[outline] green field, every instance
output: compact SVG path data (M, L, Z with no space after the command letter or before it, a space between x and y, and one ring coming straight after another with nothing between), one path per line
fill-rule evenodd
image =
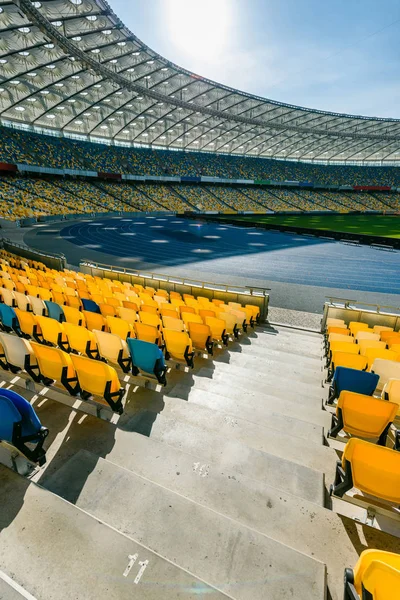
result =
M326 231L334 231L346 233L360 234L378 236L392 238L400 238L400 216L390 215L253 215L237 217L237 220L254 222L255 223L267 223L273 225L280 225L298 227L311 228Z

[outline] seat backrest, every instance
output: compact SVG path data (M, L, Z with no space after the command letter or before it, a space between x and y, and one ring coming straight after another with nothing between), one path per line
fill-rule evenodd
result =
M121 386L116 372L114 368L101 361L97 361L78 355L71 355L72 362L76 371L81 389L93 395L102 397L105 393L107 382L110 382L110 392L113 393L118 391Z
M238 320L237 316L229 312L220 312L219 315L219 319L223 320L225 323L225 327L227 332L229 333L233 333L234 328L238 326Z
M224 320L214 317L206 317L205 319L205 323L209 326L212 333L213 339L217 340L218 341L222 339L222 335L225 329L226 325Z
M400 503L400 452L362 440L355 438L351 438L347 443L343 454L342 463L344 467L347 459L350 462L352 469L353 482L354 486L363 492L384 500L398 504Z
M40 330L40 328L37 324L36 317L33 313L24 311L16 307L15 311L17 315L20 328L22 332L32 337L33 335L33 330L36 325Z
M99 303L99 305L100 311L102 316L106 318L108 316L116 316L117 312L116 311L116 307L106 303Z
M400 339L400 332L398 332L383 330L380 335L382 341L386 341L387 340L395 337L399 337Z
M389 600L396 597L392 595L400 590L400 569L396 569L385 563L378 561L373 561L366 570L362 583L362 588L371 595L369 596L374 600Z
M59 381L61 380L63 368L67 367L67 376L71 378L74 374L74 370L71 361L71 356L57 348L52 347L32 342L31 346L38 362L40 371L42 375L51 379Z
M132 325L136 322L139 318L136 311L132 309L123 307L118 307L117 310L119 317L127 322Z
M42 425L34 409L28 400L27 400L21 395L11 390L0 388L0 399L5 398L11 402L17 410L22 420L22 432L21 430L22 436L33 435L41 430ZM0 421L1 423L1 416ZM1 440L1 433L0 438Z
M153 315L158 315L158 308L154 307L156 306L152 306L145 304L144 303L141 307L141 311L144 312L146 312Z
M87 328L92 331L93 329L101 330L106 327L106 321L104 317L100 314L89 311L83 310L83 312L86 323Z
M367 348L365 351L365 355L368 360L368 365L371 366L376 359L382 359L390 361L397 361L399 357L396 352L389 350L382 349L376 348Z
M199 348L203 350L206 346L206 341L212 336L211 331L209 326L205 324L193 323L189 323L189 335L192 341L194 347Z
M63 309L65 317L66 322L76 325L79 325L86 326L86 322L84 316L82 312L76 308L69 306L63 306Z
M373 363L371 367L371 372L376 374L379 378L377 385L377 390L381 391L384 387L388 380L392 378L396 379L400 379L400 362L396 361L391 361L380 358L376 358Z
M359 596L362 597L362 584L366 572L372 562L378 561L382 564L386 564L400 572L400 554L385 551L383 550L369 549L362 552L354 568L354 585ZM386 599L390 600L390 594L387 596L379 596L379 600ZM391 590L398 589L394 585Z
M326 323L326 327L340 325L346 325L344 320L330 317L328 317Z
M190 306L182 305L180 307L179 305L179 310L181 317L185 313L197 314L195 308L194 308ZM164 311L164 308L163 309Z
M380 341L380 334L378 333L374 333L373 331L369 331L361 330L356 333L355 338L358 342L361 340L371 340Z
M394 403L375 398L369 396L347 391L342 391L338 400L337 408L342 410L344 430L352 435L368 438L379 437L388 424L393 421L397 413L398 405Z
M182 313L182 319L185 325L188 326L190 322L191 323L197 323L202 324L203 320L201 316L197 314L193 313Z
M184 331L185 329L185 325L184 321L178 318L177 318L165 316L162 317L163 327L165 328L172 329L176 331Z
M157 328L162 327L161 319L156 315L148 313L141 311L139 311L139 318L141 322L141 323L153 326Z
M344 366L349 368L361 370L365 370L367 366L367 357L357 354L353 354L349 352L334 352L332 356L332 362L335 368L335 369L340 366Z
M392 347L392 346L400 344L400 336L398 335L394 336L392 335L385 340L386 343L390 350Z
M358 345L360 349L360 354L365 355L366 351L370 348L381 349L385 349L386 345L385 342L381 341L374 340L368 339L362 339L358 341Z
M358 331L363 330L369 329L369 328L368 324L360 322L351 321L349 324L349 329L351 333L351 335L355 336Z
M159 339L160 335L159 330L154 326L145 324L138 322L134 322L134 329L136 336L138 339L152 343L157 343Z
M127 339L128 346L131 356L133 365L145 373L154 374L155 366L158 360L160 367L165 366L164 358L161 349L156 344L132 338Z
M108 316L106 319L108 328L112 334L119 336L122 340L126 340L129 337L133 336L133 329L132 325L125 320L119 317Z
M93 333L95 337L99 351L100 355L104 358L114 363L118 363L119 352L124 350L123 341L120 337L111 333L104 332L102 331L94 330Z
M81 300L83 307L84 311L92 312L100 314L100 308L98 304L94 301L90 299L82 298Z
M392 402L398 404L398 411L400 411L400 379L389 379L385 386L383 390L382 396Z
M18 319L15 309L5 304L0 303L0 319L3 325L7 327L11 328L18 324Z
M35 296L32 295L28 295L29 302L32 308L33 313L36 315L41 316L45 314L46 310L46 306L43 301Z
M25 365L25 356L33 356L33 352L30 343L24 339L16 336L1 332L0 335L0 342L3 348L8 363L21 369L24 369Z
M330 343L330 350L333 356L335 352L343 352L355 354L359 354L360 349L358 345L340 341L335 341Z
M185 359L185 352L187 348L190 353L192 350L192 343L189 336L186 332L180 332L168 329L164 329L163 333L167 351L174 358L181 360Z
M21 422L21 416L18 410L10 399L4 396L0 393L0 440L5 441L12 443L13 441L13 435L14 427L15 423Z
M387 332L392 331L393 331L393 328L388 326L374 325L373 329L375 333L379 333L380 334L385 331Z
M334 381L334 385L339 395L344 390L352 391L360 394L371 395L373 394L377 386L379 380L379 376L375 374L354 369L341 366L338 366L335 370Z
M1 288L0 289L0 294L4 303L10 306L13 306L15 299L14 292L9 289L3 287Z
M352 343L353 344L355 343L355 339L351 336L337 333L333 333L329 334L328 339L329 343L341 341L340 342Z
M332 333L339 333L343 335L350 335L350 330L346 328L348 327L338 325L334 326L329 326L327 329L327 334L329 335Z
M18 308L24 311L26 311L31 307L28 296L20 292L14 292L14 296L16 300Z
M58 343L60 333L63 338L64 330L62 324L55 320L49 317L37 316L36 320L39 325L45 340L55 345L59 344Z
M90 344L90 348L94 351L96 347L96 342L93 333L84 327L69 322L63 323L63 328L68 340L70 347L74 350L81 353L86 354L87 345L88 341Z

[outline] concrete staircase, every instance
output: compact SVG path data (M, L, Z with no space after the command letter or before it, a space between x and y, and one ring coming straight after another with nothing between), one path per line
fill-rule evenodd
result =
M321 338L317 333L263 326L218 353L212 362L197 358L195 370L190 373L171 372L164 395L139 388L128 401L124 417L115 426L48 400L35 401L37 413L50 430L47 466L27 480L4 468L0 468L0 510L0 569L28 589L36 600L127 598L154 599L231 598L235 600L298 599L325 600L327 592L333 600L341 599L343 568L354 565L361 550L370 547L399 551L398 540L378 531L366 528L331 511L328 505L327 487L332 481L338 453L324 442L324 431L330 424L330 416L322 407L328 390L322 387ZM2 589L0 582L0 598L15 599Z

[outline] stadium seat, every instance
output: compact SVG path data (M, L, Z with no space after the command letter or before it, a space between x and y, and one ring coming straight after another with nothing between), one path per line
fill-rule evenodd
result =
M389 379L400 379L400 362L396 361L391 361L380 358L376 358L373 363L370 371L378 376L379 380L377 384L377 390L381 392Z
M41 331L44 343L48 342L49 343L59 347L65 352L69 352L71 351L65 331L62 324L55 320L48 317L38 316L37 315L36 319Z
M341 463L337 464L335 480L330 492L335 495L341 497L354 487L370 496L398 505L400 504L400 452L352 437L346 444Z
M106 320L101 314L90 311L83 310L82 312L84 316L86 323L87 328L92 331L96 329L96 330L100 330L105 331L107 326Z
M17 313L16 314L15 309L5 304L0 304L0 322L1 326L6 332L15 331L19 336L21 333Z
M379 375L367 372L341 366L338 366L335 371L331 386L330 385L328 404L332 404L335 399L338 398L343 390L351 391L357 393L367 395L372 395L377 387L379 380Z
M36 296L28 295L28 299L30 304L32 308L32 310L35 315L42 316L46 314L46 306L42 300Z
M101 315L105 318L108 316L117 316L116 307L110 304L104 303L99 303L99 307Z
M347 327L347 326L344 320L336 318L328 317L326 323L326 328L328 328L330 326L343 326L343 325Z
M43 427L32 406L27 400L12 390L0 389L0 440L11 444L31 461L41 466L45 464L46 460L46 453L43 447L46 438L49 432L47 428Z
M376 333L373 332L373 330L369 331L363 330L356 332L355 337L357 343L358 343L362 340L369 340L380 341L380 334Z
M194 323L203 324L203 320L200 314L190 313L183 313L182 316L182 320L187 329L189 325L189 323Z
M66 305L74 308L80 311L83 308L82 303L80 298L75 296L67 296L66 299Z
M166 377L167 368L165 364L163 354L160 348L153 343L148 342L132 338L128 338L127 343L129 349L132 362L132 373L136 376L140 374L145 376L150 375L155 376L160 384L165 386L167 384Z
M11 334L0 332L0 344L3 350L0 356L0 362L3 368L7 369L8 368L13 372L18 372L21 370L26 370L37 364L36 359L29 341Z
M400 407L400 379L389 379L385 385L382 391L382 398L390 401L396 403Z
M98 304L94 301L90 299L88 299L82 298L81 300L84 312L85 311L101 314L100 313L100 308Z
M228 345L228 341L229 337L225 329L225 321L221 319L215 317L211 317L207 316L205 319L205 324L209 326L212 336L213 341L218 342L216 343L222 342L226 346Z
M139 320L139 318L136 311L132 309L123 307L118 307L117 310L118 316L133 326L134 323Z
M32 311L32 307L29 301L29 297L24 294L19 292L14 292L14 296L16 300L17 307L21 310L24 311Z
M158 308L157 308L154 306L150 306L146 304L143 304L141 307L141 312L146 312L150 314L158 316L159 312Z
M229 312L221 312L217 315L219 319L224 321L225 325L225 330L227 334L230 334L237 338L239 337L240 327L237 317L233 314Z
M194 354L190 337L186 332L180 332L168 329L164 329L163 334L164 335L166 358L168 359L172 358L179 361L185 361L188 367L194 368Z
M123 307L132 310L136 312L138 312L139 308L139 303L134 302L125 300L125 301L122 302Z
M55 381L61 383L68 392L73 396L77 395L80 391L77 376L71 359L71 355L59 349L32 342L31 346L36 357L40 372L40 379L46 387Z
M385 446L389 429L396 416L398 408L397 404L374 398L368 395L357 394L353 392L346 391L342 391L339 397L336 410L336 415L332 415L332 424L329 433L330 437L336 437L340 431L344 430L349 435L366 439L377 439L379 445Z
M178 311L174 310L161 308L160 313L162 317L169 317L177 319L181 318L180 317Z
M95 337L92 331L89 330L82 326L67 322L63 324L63 328L68 340L71 350L86 355L91 358L98 359L99 355Z
M160 345L161 341L160 331L154 326L145 324L138 322L134 322L134 328L135 334L137 339Z
M245 311L241 309L232 309L231 311L230 309L230 314L234 315L237 321L239 328L240 329L241 328L246 334L248 324L246 320L247 319L247 315Z
M384 331L381 332L380 337L382 341L386 341L392 338L396 338L396 337L400 338L400 332L397 332L384 330Z
M350 335L355 336L358 331L364 330L368 330L369 328L368 324L360 322L351 321L349 324Z
M129 337L134 337L133 327L130 323L121 318L117 317L108 316L106 319L108 328L111 333L118 336L125 341Z
M393 345L399 345L400 343L400 336L398 335L394 336L393 333L390 337L386 338L385 342L389 349L392 348Z
M350 335L350 330L344 325L335 325L331 326L328 326L326 333L327 336L332 333L339 333L343 335Z
M398 361L399 357L396 352L389 350L382 349L376 348L367 348L364 355L368 361L368 368L369 370L376 359L380 359L390 361Z
M63 306L63 309L66 323L67 322L76 325L81 325L85 327L86 327L86 324L84 316L82 312L76 308L69 306Z
M196 310L192 307L190 306L182 305L180 306L179 307L179 311L182 319L182 317L183 313L187 313L196 314ZM163 312L165 309L165 307L163 307ZM175 309L177 308L175 307L174 307ZM174 306L173 304L172 306Z
M1 298L3 303L11 307L15 307L17 304L14 292L4 287L2 287L1 289L0 287L0 292Z
M185 324L182 319L172 317L164 316L162 318L163 328L166 328L171 329L177 331L185 331Z
M366 351L371 348L376 349L381 349L385 350L386 346L385 342L368 339L361 339L358 343L361 355L365 355Z
M400 587L400 554L393 553L382 550L369 549L363 551L360 556L354 569L345 569L344 588L344 600L397 600L396 594Z
M121 414L123 413L122 399L125 391L121 386L116 372L114 368L101 361L95 361L79 355L70 354L79 382L81 399L88 399L92 396L104 398L114 412Z
M61 323L66 321L65 317L64 312L61 306L60 306L54 302L46 300L44 302L46 306L47 313L49 318L54 319Z
M332 341L329 345L328 356L326 366L327 368L332 361L333 356L335 352L342 352L354 354L359 354L360 349L357 344L348 342L338 341ZM354 341L356 341L351 336L347 336Z
M189 335L192 342L194 348L202 351L206 350L208 354L213 355L213 344L211 331L209 326L203 323L189 322L188 327Z
M150 325L157 328L161 330L162 326L162 324L161 320L158 315L153 314L144 312L141 310L138 314L141 323L143 324Z
M362 370L366 370L368 362L367 361L367 357L359 355L358 353L354 353L347 351L346 352L340 351L335 351L332 355L331 365L328 371L327 382L331 381L336 368L340 366L349 367L347 368ZM349 349L354 347L349 345Z
M393 329L392 327L376 325L373 328L374 332L380 334L385 331L388 332L393 331Z
M131 360L128 348L126 342L117 335L101 331L95 330L93 332L95 337L100 357L120 367L124 373L129 373L131 365Z

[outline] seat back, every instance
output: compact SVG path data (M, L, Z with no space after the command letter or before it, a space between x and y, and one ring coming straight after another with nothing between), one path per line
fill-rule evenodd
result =
M375 359L381 359L391 361L397 361L399 357L396 352L389 350L382 349L376 348L367 348L365 351L365 355L368 361L369 368L374 363Z
M158 317L158 308L154 306L146 305L148 304L143 304L141 307L141 312L146 312L153 315L157 315Z
M31 307L28 296L20 292L14 292L14 296L16 300L18 308L23 311L27 311L32 308Z
M112 305L105 303L99 303L100 312L103 317L112 316L116 316L117 312L116 311L116 307Z
M122 340L126 340L129 337L133 336L133 329L132 325L122 318L109 316L106 319L108 328L112 334L119 336Z
M225 328L228 333L233 334L235 329L239 326L237 316L229 312L220 312L218 316L219 316L219 319L223 320L225 323Z
M100 314L100 309L98 304L94 301L90 299L82 298L81 299L81 300L84 311L86 311Z
M25 361L26 355L33 359L34 355L30 343L24 339L16 336L1 332L0 335L0 342L4 350L7 362L12 365L21 369L25 369ZM35 358L34 362L36 362Z
M343 319L339 319L330 317L328 317L326 323L326 327L333 326L339 326L346 325L345 321Z
M339 341L335 341L330 343L330 352L332 353L332 357L336 352L342 352L354 354L359 354L360 349L358 345L355 343L351 344L346 342Z
M121 388L120 383L116 372L114 368L101 361L97 361L78 355L71 355L72 362L76 371L81 389L90 394L97 396L104 397L107 384L109 381L110 393L115 393Z
M328 337L328 341L329 343L336 342L343 342L355 344L355 340L352 336L336 333L330 333Z
M332 363L335 369L340 366L348 367L352 369L365 370L367 366L367 357L357 354L353 354L349 352L343 352L339 351L332 354Z
M133 365L141 371L148 374L154 375L157 366L160 370L165 367L164 357L160 348L156 344L132 338L128 338L127 342Z
M57 304L54 302L47 300L44 301L44 302L46 306L48 316L53 319L61 323L65 321L65 316L62 307Z
M62 324L55 320L49 317L37 316L36 319L45 340L55 345L59 345L59 340L65 341L65 335L64 330Z
M371 372L376 374L379 378L377 385L377 390L382 391L389 379L400 379L400 362L395 361L391 361L380 358L376 358L373 363L371 367Z
M365 355L366 352L369 348L380 349L384 350L386 346L385 342L368 339L362 339L358 341L358 345L360 349L360 354Z
M178 360L185 360L185 354L192 351L192 343L189 336L186 332L180 332L168 329L164 329L163 333L167 351L170 355L172 357Z
M31 295L28 295L29 302L32 308L32 310L35 315L42 316L46 313L46 306L43 301L35 296Z
M106 326L106 320L101 314L90 311L82 310L85 319L87 328L92 331L95 329L100 330L105 330Z
M349 324L349 328L351 335L355 336L358 331L363 330L368 330L369 328L368 324L360 322L356 322L352 321Z
M206 348L207 341L211 338L211 331L209 326L205 324L194 323L190 322L188 328L189 326L189 335L194 347L203 350Z
M333 384L339 396L339 394L344 390L350 391L366 395L372 395L376 388L379 380L379 376L375 374L341 366L338 366L335 370Z
M164 316L162 317L163 327L166 328L171 329L177 331L184 331L185 329L185 323L181 319L172 317Z
M143 324L144 323L134 322L134 329L136 336L138 339L152 343L158 343L160 336L159 330L155 327L151 325Z
M398 405L398 413L400 410L400 379L389 379L384 388L382 393L382 397Z
M18 412L22 421L22 425L21 436L28 436L36 434L41 430L42 426L40 421L32 405L23 396L11 390L1 388L0 393L0 401L5 398L12 403ZM1 418L0 416L0 428L1 426ZM1 433L0 438L1 440Z
M153 326L157 328L161 328L162 326L161 320L158 315L153 314L144 312L140 310L138 314L140 321L144 324Z
M0 288L0 294L3 301L3 302L9 306L14 306L14 305L16 301L15 297L14 292L9 289L5 288L7 287L4 287Z
M226 325L224 320L214 317L205 317L205 324L209 326L214 340L218 341L222 340L222 336L225 330Z
M378 333L373 332L373 330L369 331L363 330L356 332L355 338L357 342L361 341L362 340L369 340L380 341L380 334Z
M89 330L82 326L77 325L72 323L67 322L63 324L63 328L68 340L71 349L81 353L86 354L89 342L89 347L94 353L96 350L96 341L93 333Z
M192 313L188 313L184 312L183 314L182 312L182 319L187 328L190 323L196 323L201 324L204 322L203 321L202 317L198 314Z
M347 443L344 451L342 461L343 467L345 467L346 460L350 462L352 469L353 485L361 491L381 499L398 504L400 504L400 452L391 449L386 447L380 446L355 438L351 438Z
M14 428L15 424L21 422L21 416L18 410L12 401L8 398L4 396L0 393L0 441L6 441L12 444L13 440Z
M385 401L368 396L347 391L343 391L340 395L338 400L337 409L342 411L343 423L343 429L349 434L366 438L378 438L382 433L389 423L392 423L397 413L398 405L394 403Z
M131 325L133 325L139 318L136 311L132 309L123 307L118 307L117 310L119 317L127 322Z
M95 337L99 352L101 357L114 363L118 364L118 360L120 351L124 352L124 341L118 336L111 333L104 332L102 331L94 330L93 333Z
M388 332L393 331L393 328L388 326L375 325L373 328L374 332L380 334L385 331Z
M67 371L67 377L74 377L74 370L71 361L70 355L64 352L59 349L32 342L31 346L38 362L40 371L43 376L52 380L61 381L63 374L63 368L66 367Z
M5 304L0 303L0 318L2 325L6 327L11 329L18 325L18 319L15 309Z
M400 332L397 332L385 330L381 332L380 336L382 341L387 341L387 340L395 337L399 337L400 339Z
M76 325L81 325L85 327L86 326L86 322L84 316L82 312L76 308L69 306L63 306L63 309L65 317L66 322Z
M373 600L389 600L394 597L393 594L400 589L400 569L396 569L380 561L373 561L366 570L362 583L362 587L365 592L368 592ZM363 591L363 596L368 597Z
M400 571L400 554L385 551L383 550L369 549L362 552L354 568L354 585L359 596L362 597L362 586L365 581L365 575L371 564L378 562L398 571ZM382 596L373 596L374 600L390 598L390 594ZM392 590L398 589L399 585L391 587ZM382 575L379 579L383 579Z
M327 330L327 334L329 335L332 333L339 333L343 335L350 335L350 330L345 326L337 325L335 326L328 326Z

